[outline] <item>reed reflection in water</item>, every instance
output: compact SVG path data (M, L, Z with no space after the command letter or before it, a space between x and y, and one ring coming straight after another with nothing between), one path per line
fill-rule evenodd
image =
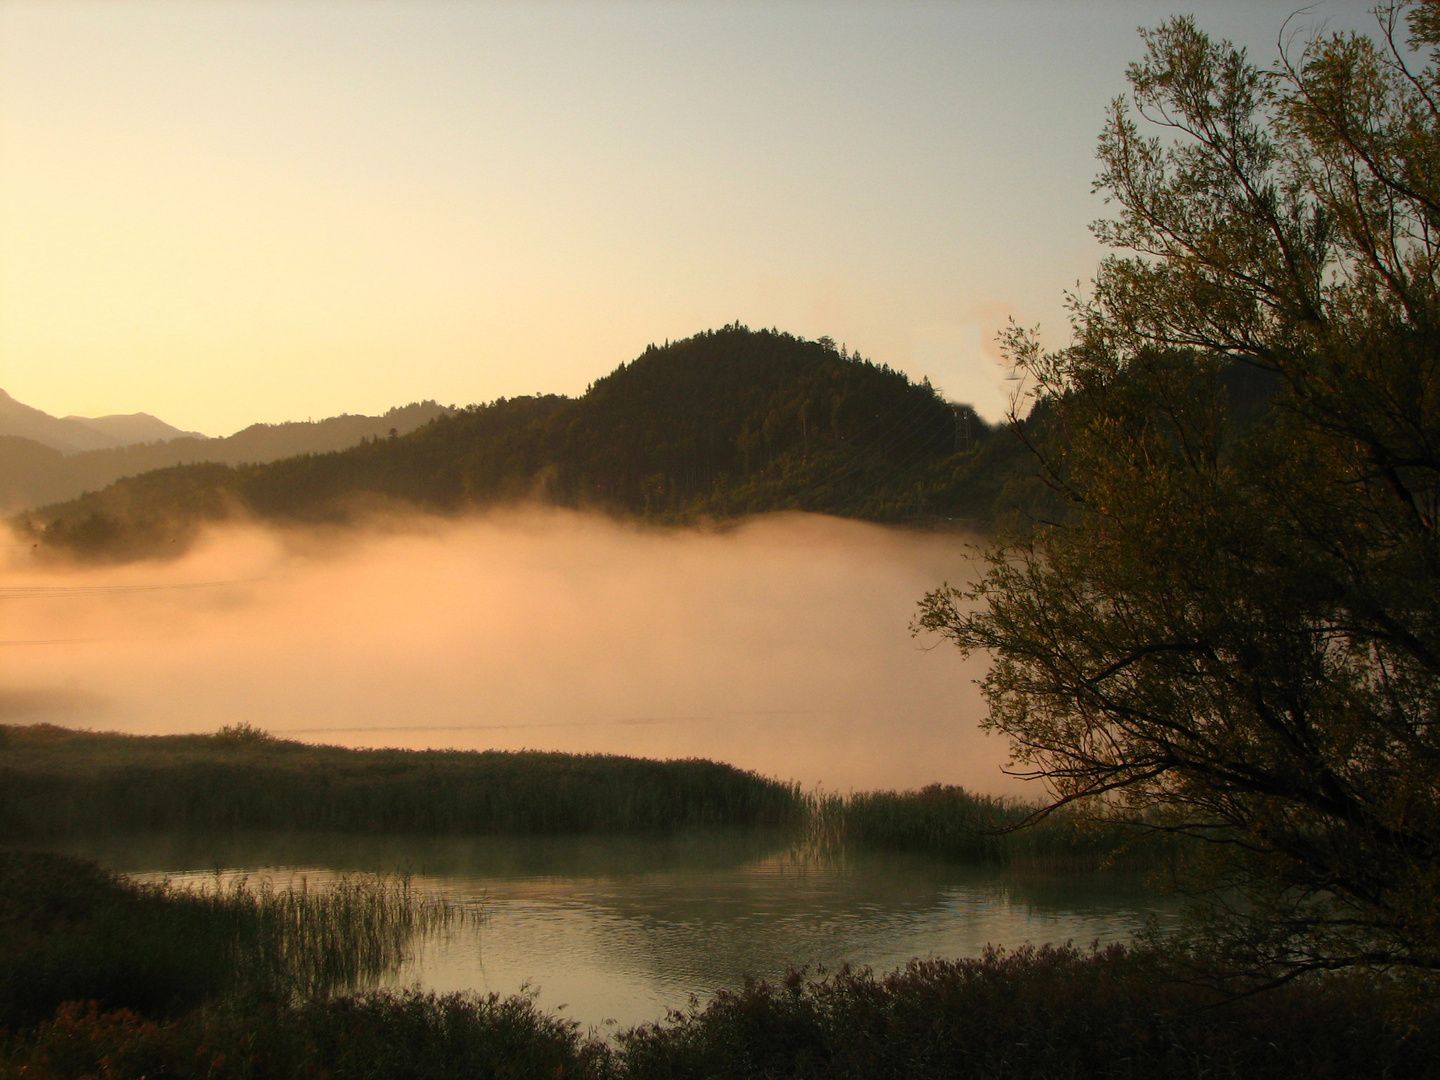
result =
M346 872L409 873L412 889L449 898L481 916L431 930L416 941L409 960L382 981L391 985L514 993L529 985L542 1005L596 1026L613 1019L623 1026L661 1017L667 1009L752 976L776 977L792 966L896 968L913 957L975 956L988 944L1126 941L1152 917L1168 923L1175 908L1133 878L1106 875L1035 876L953 864L925 856L872 853L801 854L783 834L742 833L662 837L448 838L295 836L162 837L82 843L68 849L130 874L200 880L219 869L284 886L303 878L316 888Z

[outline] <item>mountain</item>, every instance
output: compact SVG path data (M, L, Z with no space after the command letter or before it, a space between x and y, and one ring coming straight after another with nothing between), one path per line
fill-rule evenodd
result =
M305 453L321 453L354 446L363 439L409 432L454 410L426 400L390 410L381 416L343 415L319 421L253 425L228 437L210 439L192 433L160 442L146 442L66 454L52 444L11 432L0 419L0 512L9 514L74 498L87 491L97 491L124 477L184 463L217 462L227 464L262 463ZM118 431L123 426L109 421L124 421L131 432L156 430L146 420L172 432L177 430L145 414L94 419L66 418L87 424L103 423ZM6 398L21 410L29 408Z
M79 423L110 437L119 446L141 443L167 441L179 438L191 438L203 440L208 437L198 432L184 431L166 423L147 413L115 414L92 418L71 415L63 419Z
M441 416L407 434L369 438L348 450L300 455L259 465L194 464L157 470L119 481L106 490L34 512L20 523L36 543L113 558L180 550L199 525L238 513L266 521L351 521L368 507L400 504L442 514L527 499L674 524L780 509L807 510L891 522L961 522L982 528L1009 509L1043 497L1032 456L1008 428L990 428L969 407L947 404L927 383L913 384L901 373L834 349L833 345L735 325L647 350L573 399L554 395L504 399Z
M4 391L0 389L0 435L22 437L63 453L71 453L121 445L121 440L81 419L72 417L61 419L17 401Z

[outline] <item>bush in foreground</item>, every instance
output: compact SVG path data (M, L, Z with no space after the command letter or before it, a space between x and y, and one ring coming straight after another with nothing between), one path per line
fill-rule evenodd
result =
M610 1054L603 1044L580 1035L576 1023L541 1013L529 998L381 992L287 1006L257 1001L247 1008L207 1007L174 1021L157 1023L129 1010L102 1012L92 1004L72 1003L62 1008L53 1020L0 1046L0 1074L35 1080L77 1080L82 1077L129 1080L182 1077L192 1080L277 1080L326 1076L338 1080L444 1080L469 1077L514 1080L601 1077L610 1072Z
M619 1036L624 1073L635 1080L773 1076L794 1078L963 1077L979 1080L1150 1080L1154 1078L1405 1077L1430 1075L1440 1056L1440 1037L1392 1018L1385 995L1358 980L1317 981L1242 1000L1170 979L1160 956L1115 946L1093 953L1047 946L954 961L912 961L903 969L883 976L847 970L813 979L795 973L779 985L757 982Z
M816 978L797 973L778 984L756 982L617 1035L611 1044L537 1008L529 997L379 993L292 1004L208 1005L171 1021L153 1022L136 1013L67 1004L54 1019L0 1044L0 1074L36 1080L242 1077L269 1080L321 1076L336 1080L570 1077L630 1080L950 1078L982 1080L1098 1080L1318 1078L1418 1078L1432 1076L1440 1054L1440 1018L1433 1009L1397 1020L1382 989L1352 978L1297 983L1254 998L1228 999L1215 991L1170 980L1155 955L1114 947L1094 953L1047 946L956 961L916 961L887 976L846 970Z

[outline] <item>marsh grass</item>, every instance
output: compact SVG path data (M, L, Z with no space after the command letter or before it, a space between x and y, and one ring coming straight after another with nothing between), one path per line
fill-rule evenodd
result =
M808 794L802 843L816 852L854 847L922 852L956 861L1062 873L1102 870L1148 870L1163 865L1177 854L1173 842L1086 819L1064 810L1036 819L1036 807L1011 799L974 794L958 786L932 785L919 790L863 792L847 795Z
M416 893L405 878L346 877L320 889L305 885L281 889L242 880L195 889L168 883L140 884L78 859L34 852L0 852L0 1027L21 1027L50 1017L64 1001L94 1001L100 1009L129 1009L149 1017L169 1017L208 1001L251 998L283 1002L311 999L372 984L403 961L416 937L479 915L450 902Z
M277 739L244 724L213 735L135 736L37 725L0 729L0 840L33 841L69 836L149 832L211 832L248 829L444 835L604 833L661 833L691 830L782 825L796 821L803 811L798 787L705 759L661 761L610 755L578 755L546 752L358 750Z
M281 1000L322 997L336 991L372 987L397 968L430 936L482 917L479 909L415 890L406 876L346 875L318 884L305 879L284 888L243 877L228 882L218 875L209 886L164 882L152 887L161 900L200 907L207 917L228 928L236 968L235 983Z
M923 852L958 861L1058 872L1154 869L1175 857L1176 845L1061 811L1027 825L1036 807L951 786L837 795L812 792L727 765L703 760L662 761L615 756L528 752L357 750L277 739L250 725L230 726L213 735L135 736L36 726L0 728L0 840L33 844L65 838L144 833L196 834L314 832L441 836L655 835L728 830L793 830L796 852L809 855L861 848Z

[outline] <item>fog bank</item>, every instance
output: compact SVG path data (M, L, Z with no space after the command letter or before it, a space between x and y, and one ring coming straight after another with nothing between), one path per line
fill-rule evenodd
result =
M573 512L529 509L454 522L419 518L349 532L315 533L236 527L215 531L181 560L103 568L41 568L22 547L6 551L0 579L0 723L47 722L143 734L202 732L245 721L283 736L345 745L598 751L658 757L708 757L831 791L955 782L988 793L1020 790L1000 773L1005 745L979 731L981 660L963 661L951 646L910 637L917 598L944 580L959 582L970 573L962 540L810 515L772 515L720 532L645 529Z

